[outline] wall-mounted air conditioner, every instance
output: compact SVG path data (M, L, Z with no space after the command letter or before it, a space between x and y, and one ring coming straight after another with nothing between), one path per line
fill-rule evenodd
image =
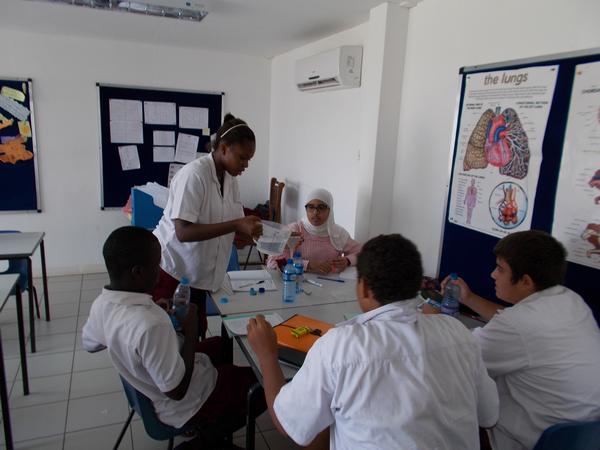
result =
M343 46L338 48L305 58L297 61L295 68L295 81L299 90L304 91L313 91L329 89L351 88L360 86L362 61L362 46Z

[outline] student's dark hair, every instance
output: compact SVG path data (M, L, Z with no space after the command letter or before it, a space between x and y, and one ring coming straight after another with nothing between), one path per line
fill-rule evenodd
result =
M549 234L539 230L531 230L512 233L500 240L495 246L493 251L495 256L505 261L510 267L512 274L511 282L516 283L526 274L534 281L537 290L542 290L563 283L566 271L566 251L562 244Z
M399 234L381 235L370 240L364 245L358 257L357 264L358 277L364 281L373 293L377 301L382 305L415 297L421 286L423 273L420 253L413 243Z
M228 145L235 144L245 145L250 144L254 145L256 141L254 133L244 120L237 118L228 112L225 116L223 124L216 133L212 146L216 150L222 142Z
M103 247L103 254L106 266L111 280L119 280L123 274L135 266L142 266L146 267L150 264L155 246L158 242L157 238L149 231L143 228L131 226L126 226L114 230L108 237Z

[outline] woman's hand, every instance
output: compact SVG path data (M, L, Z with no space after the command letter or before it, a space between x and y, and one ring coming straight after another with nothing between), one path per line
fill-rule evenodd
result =
M307 268L307 272L312 272L320 274L328 274L331 272L332 268L331 262L327 261L309 260Z
M330 264L334 272L341 272L347 268L350 264L348 258L344 257L340 257L331 261Z
M236 231L246 235L250 236L254 239L259 238L262 234L262 223L260 218L256 216L250 215L251 216L246 216L237 220Z

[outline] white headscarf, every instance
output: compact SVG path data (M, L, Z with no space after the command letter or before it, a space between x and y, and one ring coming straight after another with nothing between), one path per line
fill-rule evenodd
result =
M315 189L308 194L305 199L304 205L308 204L311 200L319 200L326 204L329 208L329 215L327 221L323 224L319 226L315 226L311 224L307 216L301 219L304 227L310 234L318 236L329 236L332 245L337 251L342 251L351 235L342 227L336 224L334 219L333 204L333 198L330 192L324 189Z

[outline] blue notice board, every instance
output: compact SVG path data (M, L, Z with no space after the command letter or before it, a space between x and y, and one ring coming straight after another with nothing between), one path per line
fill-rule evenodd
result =
M0 193L0 211L34 211L41 212L38 179L37 162L38 156L36 147L33 106L32 81L28 79L0 79Z

